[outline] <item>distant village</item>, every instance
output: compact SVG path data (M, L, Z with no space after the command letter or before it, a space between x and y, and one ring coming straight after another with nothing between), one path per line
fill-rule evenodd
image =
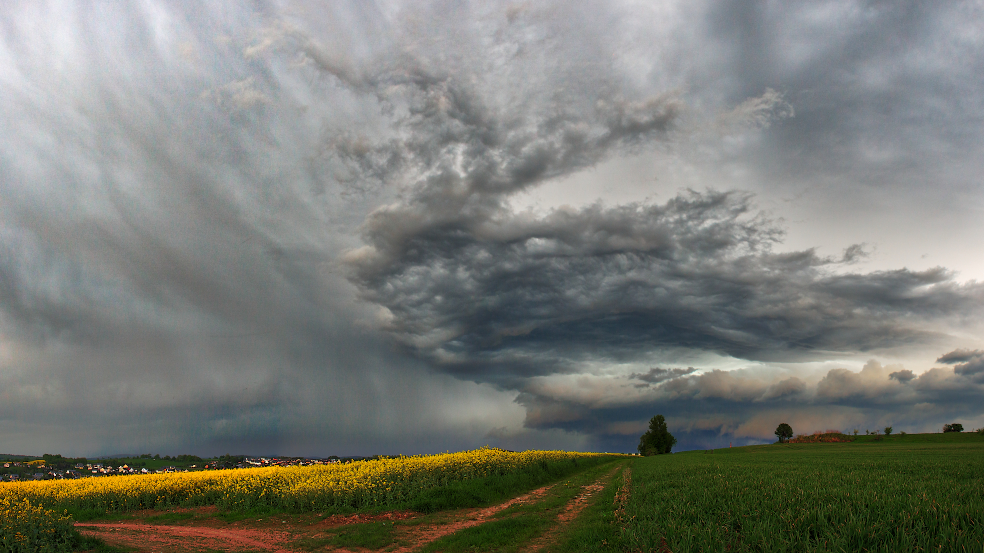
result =
M139 457L95 460L65 458L59 455L46 455L41 460L21 456L17 459L12 459L8 456L0 461L0 482L12 482L33 480L71 479L141 474L152 474L214 470L223 470L278 466L283 467L324 465L354 461L362 458L342 458L335 456L323 459L317 458L225 456L214 459L203 459L194 456L182 455L175 458L145 455Z

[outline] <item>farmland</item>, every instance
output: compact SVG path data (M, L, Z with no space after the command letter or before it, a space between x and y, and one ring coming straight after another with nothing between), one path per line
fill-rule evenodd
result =
M55 511L64 509L81 520L150 509L165 510L170 508L217 507L226 513L260 516L276 513L300 513L339 514L411 508L418 512L429 512L487 504L572 473L617 459L622 456L554 451L531 451L516 453L488 448L473 451L426 456L400 457L344 464L301 467L275 467L224 471L124 476L109 478L0 484L0 499L10 508L4 509L4 535L18 531L12 524L17 521L15 506L26 500L45 509L36 519L55 517Z
M214 505L228 511L253 511L258 510L348 512L358 510L412 506L427 508L430 502L452 501L444 494L434 495L434 490L449 490L461 482L493 479L497 482L517 480L534 484L545 478L566 474L577 468L608 460L611 456L598 454L539 451L513 453L484 447L475 451L426 456L399 457L347 464L305 467L275 467L227 471L124 476L113 478L29 482L5 484L0 488L0 497L26 498L50 508L65 509L82 517L100 513L132 511L141 509Z
M164 550L237 549L312 551L686 551L981 551L984 546L984 438L976 433L860 437L849 443L776 444L660 455L646 458L551 452L512 453L488 449L454 454L387 459L336 467L348 471L328 477L321 466L91 479L106 488L77 487L86 481L38 483L0 487L7 502L28 496L33 505L67 507L82 523L87 534L140 549L149 537L172 540Z
M634 463L631 495L626 508L620 544L629 550L714 551L981 551L984 546L984 436L966 433L875 437L861 436L856 442L754 446L647 458Z

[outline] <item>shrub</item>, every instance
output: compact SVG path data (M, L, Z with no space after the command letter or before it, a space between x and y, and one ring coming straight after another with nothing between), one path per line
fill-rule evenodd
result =
M799 435L794 438L786 441L789 443L844 443L854 441L851 437L834 430L829 430L825 432L816 431L811 435Z

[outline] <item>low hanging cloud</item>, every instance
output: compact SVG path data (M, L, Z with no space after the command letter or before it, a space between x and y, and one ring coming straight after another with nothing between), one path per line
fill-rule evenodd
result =
M889 374L889 378L894 379L902 383L906 383L917 377L911 370L905 369L901 369L901 370L893 372Z
M743 369L729 371L681 369L688 374L674 374L665 369L650 371L659 382L641 388L635 381L650 373L634 373L625 377L557 377L539 378L525 388L518 401L527 409L526 424L532 428L550 428L581 432L593 436L600 447L622 443L644 431L645 414L657 412L666 415L685 447L719 447L724 437L738 438L741 443L762 443L773 439L772 433L779 422L790 422L799 434L832 428L849 433L855 428L868 429L889 426L912 432L937 430L936 419L977 419L977 406L984 384L951 369L933 368L918 375L898 365L885 365L871 359L859 370L831 368L819 378L808 381L785 372Z
M937 362L954 365L954 373L974 379L981 379L984 374L984 351L980 350L955 350L944 355L937 359Z
M779 381L771 385L759 399L761 401L776 400L780 399L789 400L795 399L800 397L807 391L807 384L800 378L793 376Z
M893 368L901 369L901 367L884 367L876 361L869 361L858 373L845 369L833 369L817 384L816 391L817 398L830 402L849 402L859 400L869 401L885 399L892 392L898 391L892 386L900 386L901 380L893 379L890 372Z

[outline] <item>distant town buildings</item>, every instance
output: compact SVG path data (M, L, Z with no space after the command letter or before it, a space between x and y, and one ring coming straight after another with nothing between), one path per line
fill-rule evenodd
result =
M244 457L233 465L223 464L216 460L210 460L185 466L166 466L158 469L150 470L144 467L132 467L127 464L114 465L109 461L89 463L76 463L71 469L59 469L46 466L44 462L32 461L5 461L0 472L0 482L13 482L30 480L70 479L94 477L200 471L207 470L228 470L233 469L277 466L281 467L327 465L350 461L335 457L320 459L310 458Z

